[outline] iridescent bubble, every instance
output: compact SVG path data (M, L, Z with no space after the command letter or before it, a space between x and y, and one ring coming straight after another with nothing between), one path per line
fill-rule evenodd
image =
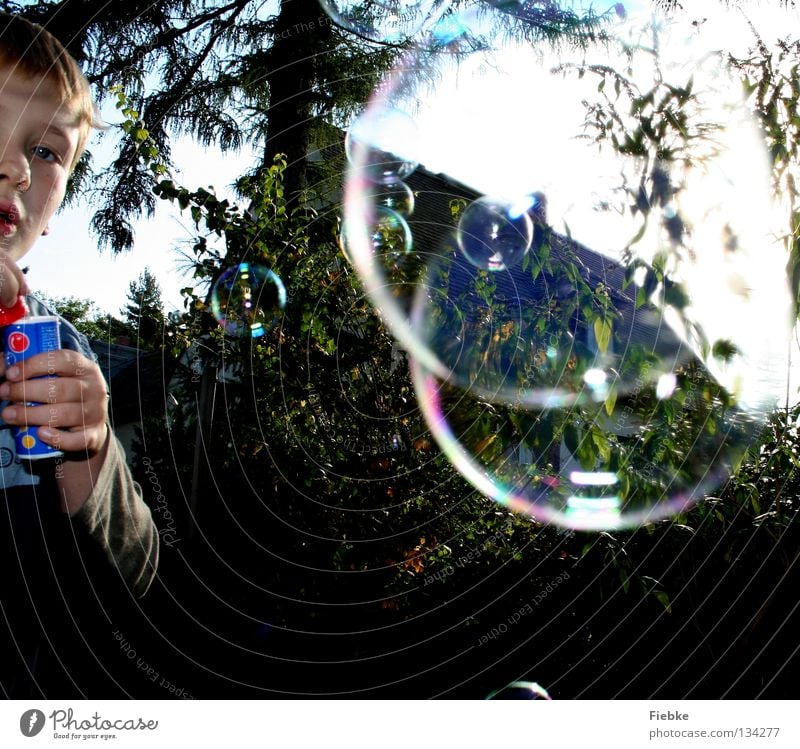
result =
M381 269L382 277L395 288L405 282L406 271L418 262L413 251L413 239L410 227L404 218L397 211L382 205L376 205L370 212L370 249L376 262ZM352 257L349 243L346 224L342 233L340 244L346 259L352 264Z
M535 682L520 681L516 681L494 692L487 696L486 700L550 700L552 699L544 688Z
M371 41L387 43L400 43L404 42L435 21L450 4L445 0L320 0L321 6L334 22L341 27Z
M505 270L519 264L531 245L533 238L533 223L527 212L528 206L521 207L485 196L472 202L464 211L458 223L457 241L460 249L469 262L481 269L493 271Z
M360 176L372 183L389 184L401 181L414 171L417 165L411 156L417 151L419 134L417 127L413 120L402 111L390 108L381 108L364 113L351 124L345 139L345 151L352 168L356 167Z
M652 17L643 3L611 4L598 16L591 1L503 3L500 11L485 3L440 34L444 47L459 39L458 55L432 46L410 52L384 80L363 115L365 124L400 111L413 123L350 155L345 204L348 250L364 288L394 336L414 360L415 384L431 431L459 471L489 497L537 519L575 528L618 528L662 518L686 508L727 479L785 388L787 338L791 307L778 237L787 232L785 218L771 205L769 163L760 130L742 96L739 75L718 42L738 23L737 34L751 34L745 20L734 16L698 24L693 16ZM418 197L408 224L414 236L414 277L405 271L401 284L374 245L375 184L373 147L418 167L402 179ZM543 25L527 22L545 12L549 31L558 31L561 44L548 44ZM573 45L564 37L589 29L592 35Z
M407 223L400 214L390 208L378 206L375 211L372 234L372 244L373 252L377 255L386 255L399 256L412 252L412 238L410 229Z
M401 181L397 181L388 184L376 185L370 192L370 198L376 205L386 207L404 216L409 216L413 213L415 204L415 197L413 192L409 186Z
M224 271L213 285L211 295L211 312L221 327L231 336L256 338L262 336L280 320L281 312L286 306L286 291L281 279L271 270L263 266L247 262L243 262Z

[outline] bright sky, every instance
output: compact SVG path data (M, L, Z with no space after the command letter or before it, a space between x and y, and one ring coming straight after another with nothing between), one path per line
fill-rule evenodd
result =
M99 254L95 238L88 229L93 209L83 203L65 209L52 219L50 235L41 238L23 263L29 266L28 280L33 289L49 296L74 296L91 299L103 310L116 315L126 300L129 284L147 266L156 274L168 309L183 309L179 290L189 282L180 270L179 246L189 252L194 228L190 218L163 201L159 201L154 219L138 221L136 225L136 242L132 251L115 257L107 250ZM173 146L174 162L181 168L174 176L189 188L213 185L218 195L228 195L230 184L253 164L249 155L222 155L218 152L201 148L183 138ZM95 163L99 163L105 148L93 142L89 147L95 154Z

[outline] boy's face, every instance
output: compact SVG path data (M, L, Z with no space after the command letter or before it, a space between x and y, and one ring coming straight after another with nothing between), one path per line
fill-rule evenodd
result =
M39 236L46 232L49 220L63 199L70 169L80 136L79 126L74 112L61 103L61 98L50 81L16 72L11 66L0 65L0 251L5 251L15 261L21 259L31 248Z

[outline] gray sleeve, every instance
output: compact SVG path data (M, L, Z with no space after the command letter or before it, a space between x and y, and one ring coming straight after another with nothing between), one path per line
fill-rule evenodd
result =
M138 597L144 596L153 580L157 568L159 552L159 535L149 508L142 499L141 487L134 481L127 466L123 449L112 432L106 457L89 498L79 510L71 516L71 523L82 525L103 551L119 572L129 589Z

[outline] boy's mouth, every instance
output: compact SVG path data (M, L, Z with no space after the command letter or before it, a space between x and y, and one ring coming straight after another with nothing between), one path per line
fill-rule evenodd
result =
M19 219L19 213L17 207L11 203L0 202L0 233L4 236L8 236L15 231L17 223Z

